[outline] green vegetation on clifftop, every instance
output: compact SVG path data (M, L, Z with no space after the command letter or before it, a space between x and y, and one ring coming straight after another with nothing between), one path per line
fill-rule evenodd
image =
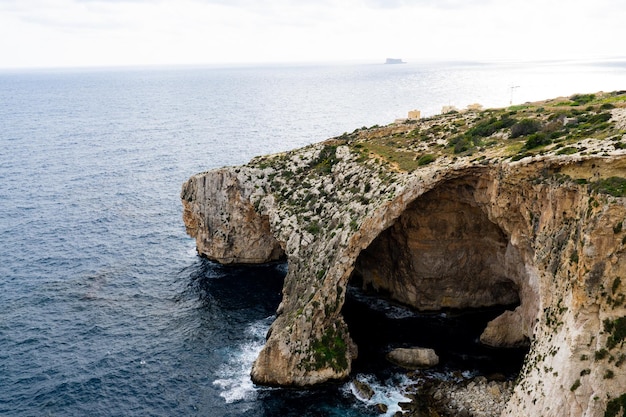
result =
M546 156L571 159L606 156L626 153L626 91L618 92L577 95L504 108L478 111L472 110L442 114L418 120L409 120L384 126L364 127L300 150L257 158L248 165L261 171L259 178L265 181L265 191L272 195L282 207L293 215L300 228L315 236L322 235L331 238L345 230L354 230L371 200L392 198L394 192L388 192L404 173L431 172L458 164L489 164L501 162L514 163L518 161ZM614 176L597 178L587 173L577 176L557 172L549 174L560 181L571 181L580 185L587 184L592 191L617 197L626 196L626 179L617 171ZM340 215L328 215L338 201L345 201L348 194L356 196ZM256 210L261 210L261 200L254 201ZM328 265L320 264L322 270Z
M626 147L626 124L615 122L626 117L626 92L579 95L506 108L459 112L439 115L417 121L413 120L381 127L363 128L337 138L361 155L361 160L374 160L387 169L408 172L415 170L435 160L443 157L450 161L458 158L484 156L490 158L517 160L551 153L558 155L586 155L601 154ZM610 140L612 146L593 148L582 142L589 139Z

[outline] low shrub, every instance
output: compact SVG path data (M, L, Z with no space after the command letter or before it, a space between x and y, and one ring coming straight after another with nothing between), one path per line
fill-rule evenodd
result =
M475 146L474 141L470 137L464 136L455 136L448 141L448 146L453 148L455 154L461 153L469 150Z
M505 115L498 119L494 117L487 120L482 121L477 124L466 132L466 135L473 138L476 137L488 137L494 134L499 130L513 126L516 122L516 119L511 118Z
M572 96L571 95L570 100L574 102L574 105L583 105L593 101L597 97L593 94L576 94Z
M494 117L481 121L466 131L463 135L455 136L448 141L448 146L454 148L454 153L460 153L468 151L477 146L481 145L481 138L485 138L490 136L503 129L513 126L518 121L515 119L508 116L510 115L502 115L500 118Z
M626 178L620 177L611 177L605 179L599 180L591 184L591 189L599 193L611 195L615 197L626 197Z
M605 411L604 417L617 417L621 410L623 416L626 411L626 394L622 394L621 396L610 400L607 404L607 407Z
M535 133L530 135L525 143L524 148L527 149L532 149L537 147L546 145L551 143L551 139L544 133Z
M318 155L316 159L312 161L313 168L323 173L327 174L331 172L333 166L338 160L336 156L336 145L325 145L321 150Z
M537 132L542 128L541 122L535 119L524 119L511 126L511 138L515 138L532 134Z
M626 337L626 316L615 319L612 321L607 319L603 322L604 326L604 331L610 335L607 341L607 348L611 350L623 342Z

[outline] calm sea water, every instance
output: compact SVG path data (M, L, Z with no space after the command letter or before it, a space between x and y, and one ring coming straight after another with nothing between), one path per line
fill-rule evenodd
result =
M295 148L363 126L388 123L417 107L426 115L436 114L443 105L463 107L475 101L491 107L576 93L626 88L626 61L616 60L602 63L480 64L411 63L404 65L326 65L220 68L45 70L0 73L0 415L103 416L189 415L210 416L356 416L371 415L364 403L354 399L347 384L338 384L311 391L254 388L248 377L250 366L263 341L279 299L285 265L223 267L196 257L193 241L184 234L179 197L181 183L194 173L220 166L246 163L252 156ZM392 404L402 397L390 388L380 400Z

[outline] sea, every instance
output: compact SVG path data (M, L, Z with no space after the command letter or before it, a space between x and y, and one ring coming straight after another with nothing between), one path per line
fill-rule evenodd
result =
M387 124L418 108L424 118L438 114L443 106L464 107L475 102L494 108L571 94L626 89L626 57L589 61L499 62L410 62L393 66L380 62L127 68L32 69L0 70L0 416L377 416L372 403L386 403L390 417L405 398L406 374L361 362L353 376L376 388L376 399L360 398L349 381L303 390L254 386L249 377L250 366L263 344L278 305L287 265L283 263L253 266L222 266L197 256L194 241L185 234L179 195L182 183L193 174L218 167L244 164L255 156L295 149L366 126ZM397 320L420 319L401 332L427 334L418 324L433 319L391 305L378 310ZM481 372L480 366L456 364L456 376ZM383 301L356 294L355 300L375 307Z

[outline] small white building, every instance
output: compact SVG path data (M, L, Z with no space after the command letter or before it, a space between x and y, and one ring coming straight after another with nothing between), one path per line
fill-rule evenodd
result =
M455 106L451 105L445 105L447 106L443 106L441 112L442 114L446 114L452 112L458 112L458 110Z
M408 112L408 119L411 120L416 120L421 118L421 111L419 110L412 110Z
M481 104L478 103L474 103L467 106L467 110L472 111L480 111L484 108L483 107Z

